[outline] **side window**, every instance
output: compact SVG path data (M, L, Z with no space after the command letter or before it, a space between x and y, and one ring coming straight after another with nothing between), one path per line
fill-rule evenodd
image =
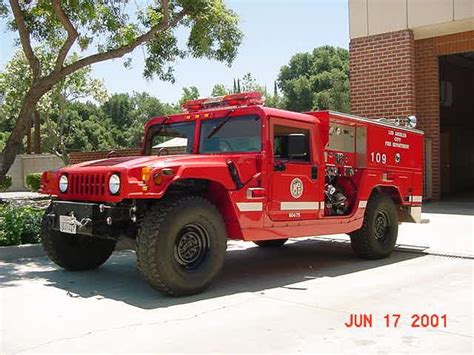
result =
M274 156L276 160L285 160L305 162L310 162L310 147L309 140L310 134L309 130L305 129L279 125L274 125L274 135L273 139L274 143Z

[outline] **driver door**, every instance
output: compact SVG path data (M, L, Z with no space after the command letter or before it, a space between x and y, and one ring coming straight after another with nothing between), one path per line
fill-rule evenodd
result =
M271 221L295 221L319 218L320 205L319 196L322 182L318 180L318 167L315 163L315 145L313 144L315 135L314 126L308 123L297 122L273 117L270 121L270 138L272 147L271 170L269 174L269 184L268 188L269 194L268 215Z

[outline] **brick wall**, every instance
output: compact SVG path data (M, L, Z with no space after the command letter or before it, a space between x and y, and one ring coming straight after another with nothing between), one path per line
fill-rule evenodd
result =
M72 152L69 154L70 164L75 164L87 161L102 159L107 158L110 151L91 151L89 152ZM112 156L120 156L118 157L127 156L136 156L141 154L141 148L134 148L132 149L126 149L114 150L115 154ZM166 148L169 154L182 154L184 151L184 147L177 147L173 148L169 147L171 148ZM157 153L158 149L154 152Z
M413 34L409 29L372 36L352 39L350 43L350 81L351 113L371 118L392 118L410 115L416 113L415 86L415 52Z
M416 114L419 128L425 131L425 137L431 139L432 155L431 173L432 179L432 196L435 200L440 198L440 128L439 95L439 79L438 56L474 50L474 31L423 39L415 41L411 30L404 30L384 34L352 39L350 43L350 81L351 109L352 113L371 118L385 117L389 118Z

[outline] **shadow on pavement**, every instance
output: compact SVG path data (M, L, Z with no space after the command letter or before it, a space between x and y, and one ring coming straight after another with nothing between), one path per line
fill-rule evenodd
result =
M441 201L427 202L423 203L422 209L423 213L444 214L472 215L474 215L474 190L471 190L448 197L444 197Z
M141 277L136 267L136 259L133 251L116 252L107 263L97 270L81 272L70 272L57 268L46 258L24 260L20 263L0 263L0 287L16 286L26 281L40 281L44 284L64 290L69 296L85 298L92 297L112 299L144 309L151 309L167 307L243 292L257 292L279 287L305 291L304 283L292 288L293 284L316 278L335 277L401 262L423 256L418 254L394 252L390 258L371 261L358 259L352 252L349 244L314 240L304 240L288 244L277 249L248 248L240 243L227 252L225 264L222 273L209 289L201 294L189 297L173 298L163 296L149 286Z
M446 214L467 215L474 216L474 201L464 201L448 200L446 201L428 202L423 204L422 211L423 213L442 214Z

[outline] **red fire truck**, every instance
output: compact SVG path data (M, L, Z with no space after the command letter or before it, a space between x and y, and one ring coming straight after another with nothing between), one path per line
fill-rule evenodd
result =
M330 111L298 113L263 106L262 96L257 93L241 93L222 97L189 101L183 105L184 113L150 119L146 126L141 156L118 157L86 162L43 173L41 191L54 197L43 219L42 243L50 258L58 265L69 270L85 270L98 267L110 257L119 236L135 239L139 271L153 287L165 294L178 296L200 292L211 283L222 267L228 238L253 242L261 247L281 247L289 238L344 233L349 234L354 252L362 258L374 259L387 257L394 250L400 221L418 222L421 218L423 150L423 133L413 128L415 119L411 117L395 121L383 119L376 120ZM166 147L171 140L181 147L179 152Z

